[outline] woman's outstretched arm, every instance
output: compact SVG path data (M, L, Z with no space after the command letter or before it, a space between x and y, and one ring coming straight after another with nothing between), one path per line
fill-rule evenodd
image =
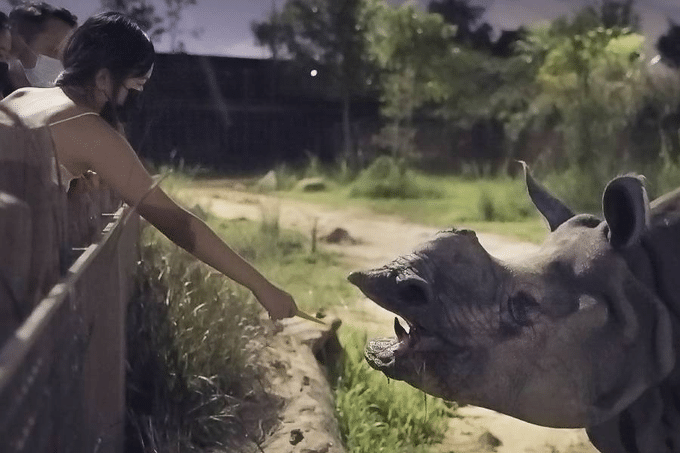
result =
M179 206L157 186L138 204L137 209L140 215L152 224L171 240L199 259L235 281L250 289L259 301L267 310L273 319L277 319L294 316L296 311L295 303L290 295L275 286L264 277L251 265L236 253L209 228L203 221Z
M98 117L91 114L78 119L51 127L53 138L65 165L69 164L74 175L91 169L127 203L137 207L139 214L157 228L172 241L223 274L251 290L273 319L294 316L297 310L293 298L286 292L277 287L259 273L255 268L236 253L200 219L181 207L160 188L154 186L154 182L125 138Z

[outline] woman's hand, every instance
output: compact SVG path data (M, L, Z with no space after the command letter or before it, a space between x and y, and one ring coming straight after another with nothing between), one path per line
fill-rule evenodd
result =
M260 303L268 312L271 319L276 320L289 317L293 317L297 312L297 307L293 298L290 294L273 285L266 285L268 286L254 294Z
M102 184L101 180L98 174L88 169L82 176L75 178L70 181L68 191L69 195L82 194L98 190Z

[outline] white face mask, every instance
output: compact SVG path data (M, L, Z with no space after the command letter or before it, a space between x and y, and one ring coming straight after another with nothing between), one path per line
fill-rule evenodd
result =
M31 86L38 87L54 87L56 79L64 69L60 60L43 55L37 55L37 59L34 68L23 68L27 79Z

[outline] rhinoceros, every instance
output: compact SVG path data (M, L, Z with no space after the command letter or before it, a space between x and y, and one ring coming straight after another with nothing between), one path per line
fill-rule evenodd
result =
M502 261L491 256L479 243L474 232L466 230L444 230L412 252L378 269L351 273L348 278L372 301L401 317L409 326L408 333L395 316L395 338L370 340L364 354L370 365L390 378L402 380L427 393L458 403L483 406L538 425L568 428L585 427L591 441L603 453L641 453L680 452L680 368L677 364L680 329L680 189L649 203L643 176L627 175L610 180L602 195L603 220L590 214L576 214L539 184L525 167L525 179L530 197L551 230L538 251Z

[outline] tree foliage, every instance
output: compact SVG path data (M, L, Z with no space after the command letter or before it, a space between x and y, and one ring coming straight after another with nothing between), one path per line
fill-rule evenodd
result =
M491 36L492 28L488 23L480 21L485 11L484 7L472 4L470 0L431 0L428 6L428 12L433 13L440 14L445 22L455 26L456 32L453 38L456 42L477 49L487 49L491 47L492 41Z
M121 12L134 20L149 36L154 41L166 32L163 26L163 18L157 14L155 6L146 0L101 0L103 10Z
M265 21L252 23L251 27L258 44L269 47L274 56L282 55L293 58L300 65L318 70L320 76L328 77L330 81L339 84L340 89L345 89L353 93L364 91L367 69L365 62L365 38L359 22L364 0L287 0L281 12L274 10Z
M149 0L101 0L102 8L109 11L118 11L130 17L146 32L153 41L157 41L168 35L170 42L170 51L175 52L184 51L184 43L179 37L188 31L181 28L181 21L184 10L189 6L196 5L197 0L164 0L165 9L162 13L158 12L156 5ZM199 29L194 29L187 32L196 37L203 32Z
M629 29L617 27L605 28L602 24L602 18L593 13L593 9L587 8L571 21L563 17L546 26L533 28L521 46L527 61L538 62L535 81L537 89L537 95L530 106L533 112L555 120L564 134L568 164L577 165L583 168L603 163L605 156L612 157L616 140L639 104L643 67L641 55L645 38Z
M273 12L267 22L252 24L259 43L270 46L274 55L287 54L302 64L312 65L332 75L346 87L365 88L370 68L376 69L385 125L378 142L402 160L417 154L414 140L417 121L424 118L439 118L452 125L468 127L481 120L500 122L511 143L531 128L556 129L563 133L565 153L551 162L588 168L612 161L622 132L635 116L643 98L645 71L642 61L643 39L637 32L639 19L632 0L605 0L588 5L572 17L560 17L544 25L504 32L494 43L490 28L482 21L484 9L469 0L431 0L427 12L410 2L396 6L383 0L288 0L281 13ZM674 28L663 45L672 53ZM514 146L506 146L509 160Z
M413 119L416 112L427 104L441 102L450 95L451 64L458 49L451 45L451 38L455 33L455 27L445 23L441 15L422 11L412 4L407 3L399 7L393 7L380 0L372 0L368 4L364 17L364 21L367 32L368 50L370 57L381 70L380 80L382 107L382 113L388 120L388 124L381 134L382 144L391 150L396 157L403 158L414 154L413 140L414 136Z
M670 22L668 31L659 37L656 44L656 48L659 52L665 63L674 68L680 69L680 25Z

